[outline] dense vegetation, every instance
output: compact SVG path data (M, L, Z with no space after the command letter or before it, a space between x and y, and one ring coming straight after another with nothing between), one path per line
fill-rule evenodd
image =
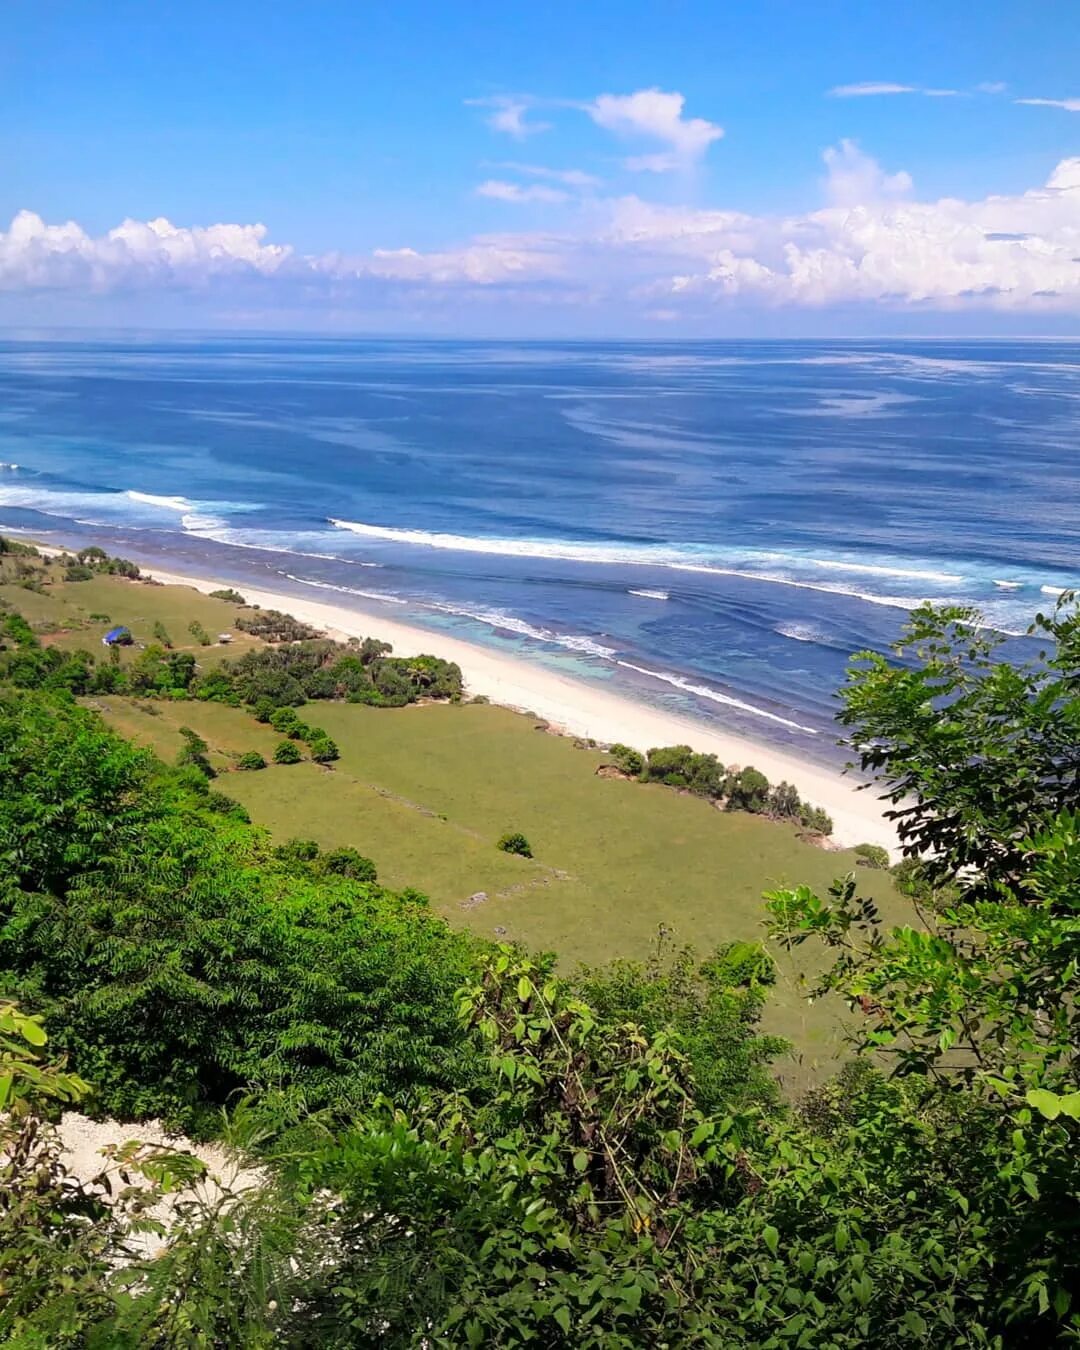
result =
M832 833L833 822L824 810L801 800L797 790L786 781L773 786L762 772L752 766L724 766L714 754L694 751L687 745L652 748L644 754L619 742L610 747L611 762L623 775L645 782L662 783L723 804L727 809L746 811L778 819L796 821L813 834L827 836Z
M10 614L4 618L0 710L0 991L18 1004L0 1006L0 1157L0 1335L24 1346L884 1346L1032 1346L1080 1340L1078 1000L1080 957L1080 617L1066 606L1041 623L1046 655L1006 662L971 612L917 611L900 660L868 653L854 662L842 713L855 751L891 797L908 856L900 884L919 904L920 925L886 932L853 873L822 898L800 887L769 895L771 940L784 947L816 942L829 956L816 995L843 997L859 1019L850 1063L837 1078L796 1103L782 1100L769 1069L783 1047L758 1029L774 966L760 944L729 944L704 961L684 952L557 977L551 959L464 938L435 918L419 896L380 888L367 858L297 840L281 847L215 802L192 738L183 765L170 768L120 739L72 701L73 673ZM257 1189L182 1206L161 1255L147 1262L126 1247L141 1204L124 1188L112 1206L63 1176L48 1111L73 1100L132 1119L158 1113L200 1132L224 1130L260 1152L265 1180ZM348 658L309 650L280 662L237 660L227 678L253 681L268 720L301 704L279 694ZM172 1186L191 1162L132 1148L126 1169Z

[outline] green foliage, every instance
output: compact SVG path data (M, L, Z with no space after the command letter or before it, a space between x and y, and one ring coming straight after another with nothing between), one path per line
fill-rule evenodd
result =
M288 765L295 764L301 761L302 757L301 752L293 740L282 740L275 748L273 754L274 762L279 765Z
M292 736L293 732L300 724L298 717L293 707L279 707L268 716L268 721L273 730L283 735Z
M233 588L225 588L209 592L210 597L246 608L247 602L244 596Z
M154 638L164 649L171 649L173 644L164 625L160 620L155 620L152 631Z
M376 866L371 859L360 854L354 847L340 847L323 853L319 861L321 869L324 873L343 876L365 882L375 882L377 878Z
M176 762L179 767L188 767L196 770L208 779L216 776L216 772L211 765L207 756L208 748L206 741L189 727L184 726L179 728L180 735L184 738L184 745L178 753Z
M211 644L211 638L201 623L197 620L192 620L188 626L188 633L202 646L207 646Z
M47 1012L51 1038L95 1089L98 1108L126 1119L155 1115L202 1130L235 1091L253 1086L295 1103L346 1111L375 1092L459 1082L467 1064L450 994L463 977L473 943L451 932L424 907L338 874L302 874L271 857L262 833L215 810L213 801L191 792L151 757L106 732L94 716L59 699L34 693L0 696L0 851L7 861L0 887L0 949L4 954L3 988L11 996L32 999Z
M645 757L638 751L621 743L615 743L610 748L610 755L616 767L623 773L631 777L640 777L645 770Z
M262 769L266 767L266 761L262 754L257 751L248 751L241 755L237 763L237 768L240 770L253 771Z
M522 833L515 831L509 831L500 836L497 842L497 848L504 852L528 858L533 856L531 847L528 840Z
M724 768L714 755L694 753L689 746L680 745L649 749L645 773L648 779L676 786L685 786L699 795L715 798L722 794Z
M337 744L327 734L323 733L312 737L309 741L310 754L313 761L320 764L326 764L337 760L340 754Z
M768 811L770 801L769 782L764 774L752 767L747 767L729 776L725 784L726 805L729 810L743 810L757 814Z
M834 826L833 820L823 808L814 807L804 802L800 811L800 823L813 834L824 836L831 836Z
M271 643L289 643L318 638L318 632L310 626L278 611L253 608L251 612L237 617L235 625L238 629Z
M771 959L759 943L730 943L718 949L708 961L700 964L689 947L666 959L661 949L649 964L619 960L601 968L583 970L577 981L583 995L601 1018L613 1023L634 1023L652 1036L666 1030L674 1031L692 1066L698 1102L705 1111L741 1110L750 1105L769 1108L777 1103L777 1089L770 1072L771 1061L788 1049L783 1039L759 1034L758 1025L764 1003L764 989L776 979Z
M888 850L877 844L863 843L855 846L853 851L862 861L864 865L880 870L888 869L890 865L890 859Z
M770 790L769 794L768 807L770 813L782 819L799 819L802 807L802 803L797 790L792 784L783 781Z

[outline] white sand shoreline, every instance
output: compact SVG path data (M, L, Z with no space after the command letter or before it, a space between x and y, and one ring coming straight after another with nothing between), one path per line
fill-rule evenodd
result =
M659 745L688 744L699 752L714 753L724 764L755 765L773 782L787 780L795 785L804 799L825 809L834 819L833 841L845 847L862 842L881 844L898 858L896 834L873 790L857 791L854 780L752 739L649 706L461 639L404 623L377 612L236 584L251 603L286 612L338 639L371 636L392 644L396 655L434 654L459 664L469 693L518 711L529 710L568 735L593 738L604 743L621 742L643 750ZM154 568L142 570L164 584L188 586L205 593L235 585Z

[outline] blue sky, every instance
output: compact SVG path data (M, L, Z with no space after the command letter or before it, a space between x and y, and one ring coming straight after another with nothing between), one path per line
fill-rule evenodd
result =
M0 89L0 320L10 324L141 323L371 331L650 334L937 331L1075 332L1080 286L1080 6L1052 3L745 3L438 4L60 3L16 3L6 8Z

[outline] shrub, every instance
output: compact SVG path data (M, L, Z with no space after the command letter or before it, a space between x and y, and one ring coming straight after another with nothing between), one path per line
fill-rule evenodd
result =
M319 849L316 841L309 839L293 838L274 849L274 855L281 861L294 866L308 864L317 860L319 856Z
M769 797L769 809L772 814L782 818L798 819L802 804L797 789L790 783L783 781L772 790Z
M160 643L165 649L171 649L173 644L168 633L163 624L160 620L156 620L153 626L153 635L156 641Z
M742 810L753 813L762 813L767 810L769 803L769 782L764 774L752 767L748 767L741 770L737 775L729 776L725 784L728 810Z
M244 596L234 589L230 588L225 588L213 591L209 593L210 597L241 606L246 606L247 602Z
M882 870L888 870L890 863L889 853L885 848L879 845L868 843L862 843L855 846L854 853L862 860L863 864L872 868Z
M342 847L329 851L322 856L321 865L323 871L332 875L338 875L364 882L374 883L377 879L377 872L374 862L352 847Z
M207 757L208 746L206 741L191 728L184 726L179 728L180 735L184 738L185 743L177 755L176 762L178 766L194 768L208 779L217 776Z
M212 789L206 794L205 805L209 810L217 814L226 816L250 824L250 816L247 810L242 804L222 793Z
M497 847L502 851L531 859L533 855L531 847L526 837L521 832L505 832L497 842Z
M255 720L261 723L266 724L270 722L276 707L272 699L262 695L256 702L253 709L253 713Z
M266 767L266 761L262 754L257 751L252 750L245 753L241 756L237 763L237 768L241 770L250 771L260 770Z
M64 573L64 580L67 582L79 582L91 580L94 575L92 568L76 563L67 566Z
M323 764L335 761L339 758L339 751L337 745L330 737L324 734L312 739L309 743L312 761Z
M294 741L288 740L282 740L275 748L273 757L276 764L285 765L299 763L302 757L301 753Z
M193 620L188 627L188 631L193 638L202 646L210 645L211 640L209 635L198 620Z
M640 777L645 769L645 757L638 751L621 743L615 743L610 748L610 755L616 767L622 772L632 777Z
M832 818L821 808L804 804L801 811L800 818L803 826L815 834L826 836L831 835L833 828Z
M319 632L309 625L297 620L291 616L275 610L258 610L249 614L237 616L236 626L239 630L261 638L270 643L285 643L317 638Z
M108 555L104 550L96 546L90 546L79 551L77 555L79 563L95 565L108 562Z
M299 723L298 717L293 707L279 707L270 714L268 720L273 730L283 735L292 735L293 730Z

